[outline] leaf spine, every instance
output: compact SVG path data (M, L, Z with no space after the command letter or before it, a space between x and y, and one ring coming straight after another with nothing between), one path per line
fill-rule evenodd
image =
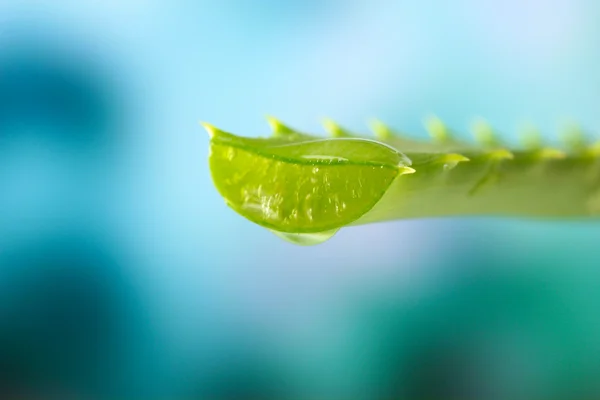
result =
M388 140L395 136L391 128L381 121L377 119L373 119L369 125L371 130L374 134L376 138L382 141Z
M499 138L495 131L489 122L481 118L478 118L472 123L471 128L476 141L482 145L488 147L497 147L501 145Z
M352 137L353 136L349 131L342 127L332 119L328 118L324 118L322 123L324 128L328 132L331 137L336 138Z
M452 139L450 130L443 122L441 119L433 115L428 117L424 121L424 125L430 135L435 141L440 142L448 142Z
M267 116L266 119L272 130L274 136L285 136L296 133L296 131L283 123L275 117L271 116Z

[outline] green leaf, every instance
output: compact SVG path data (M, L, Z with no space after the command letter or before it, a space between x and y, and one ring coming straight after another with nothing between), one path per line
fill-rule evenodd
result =
M292 234L305 233L314 234L336 230L357 220L378 202L397 176L412 172L408 158L390 146L372 140L356 138L343 138L323 139L292 132L285 137L274 137L270 139L257 139L241 138L209 126L211 137L210 167L215 185L229 206L248 219L262 226L280 232Z
M308 245L320 243L330 238L342 227L398 219L448 216L493 215L546 218L554 217L586 217L600 213L600 166L597 161L598 146L571 146L571 152L543 147L540 140L521 149L509 149L502 146L490 125L480 120L473 125L479 144L462 143L456 140L449 129L435 116L424 122L434 137L430 142L400 136L377 120L372 126L378 140L356 136L329 120L325 122L333 137L323 138L299 132L270 117L269 121L274 135L268 138L243 138L204 124L210 135L210 169L215 186L228 205L242 216L294 243Z

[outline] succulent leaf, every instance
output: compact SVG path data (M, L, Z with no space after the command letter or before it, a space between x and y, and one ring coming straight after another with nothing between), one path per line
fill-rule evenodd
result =
M311 245L327 240L343 227L398 219L477 215L541 218L584 218L597 215L600 187L600 144L586 142L580 130L571 130L567 136L566 150L543 146L539 132L525 140L524 147L511 149L500 143L492 127L481 119L472 125L478 139L476 144L456 142L446 125L435 116L424 122L433 137L433 141L421 141L398 134L378 120L370 124L377 140L352 134L331 120L324 121L331 137L320 137L298 132L274 118L268 117L274 135L267 138L248 138L237 136L204 123L210 137L210 169L215 186L228 205L249 220L296 244Z

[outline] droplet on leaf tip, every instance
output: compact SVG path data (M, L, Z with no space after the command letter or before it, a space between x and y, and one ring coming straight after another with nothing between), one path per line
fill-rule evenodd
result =
M290 233L271 230L271 232L286 241L296 245L305 246L312 246L324 243L333 237L340 229L334 229L327 231L323 232L311 233Z

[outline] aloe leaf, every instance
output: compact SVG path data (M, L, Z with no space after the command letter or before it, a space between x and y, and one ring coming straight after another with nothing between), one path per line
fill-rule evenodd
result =
M538 134L531 134L522 148L510 149L503 145L495 131L482 119L472 124L476 143L460 142L439 118L431 117L424 122L432 137L431 141L421 141L396 133L379 121L372 122L373 138L357 136L328 119L324 123L331 136L325 138L299 132L272 118L268 118L274 134L267 138L248 138L237 136L204 123L210 135L210 169L215 186L230 208L251 221L272 231L282 238L301 245L318 244L330 238L342 227L409 218L479 215L548 218L579 218L597 215L600 211L600 146L587 143L580 132L571 133L566 150L544 147Z

